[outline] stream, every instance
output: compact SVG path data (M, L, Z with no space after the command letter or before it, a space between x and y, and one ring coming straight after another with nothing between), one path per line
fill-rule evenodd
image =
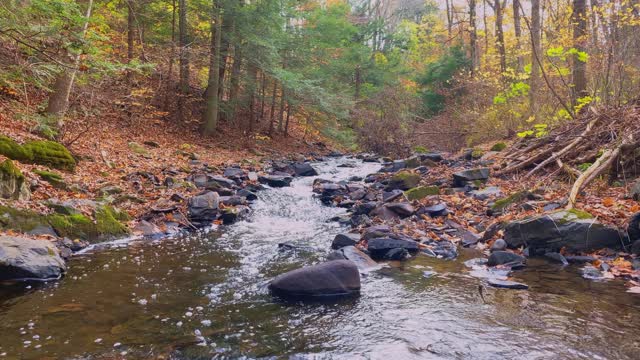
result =
M421 255L402 263L390 263L382 269L362 276L361 297L332 303L284 303L270 296L266 287L271 278L286 271L325 260L333 237L347 228L327 220L346 210L324 206L312 196L313 177L295 179L290 187L261 191L249 217L232 225L157 241L114 242L71 258L67 275L59 281L44 283L17 283L0 286L0 359L209 359L213 358L366 359L545 359L637 359L640 352L640 296L626 293L622 281L595 282L581 278L576 267L563 268L531 259L526 269L514 273L514 280L530 285L527 291L484 288L485 303L477 291L483 280L473 276L463 262L482 255L478 251L462 249L456 261L440 260ZM321 178L339 180L375 172L380 165L340 158L314 164ZM296 249L279 249L278 244L288 242ZM357 167L337 167L348 161Z

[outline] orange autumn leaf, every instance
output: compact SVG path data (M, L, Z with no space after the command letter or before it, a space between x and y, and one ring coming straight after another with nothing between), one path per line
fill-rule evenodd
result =
M602 199L602 204L607 207L610 207L614 205L615 204L615 200L613 198L609 197Z

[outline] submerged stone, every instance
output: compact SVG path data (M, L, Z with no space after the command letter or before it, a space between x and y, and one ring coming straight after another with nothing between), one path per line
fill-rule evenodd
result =
M528 285L521 283L516 282L507 280L492 279L488 279L488 284L493 287L500 288L515 289L520 290L524 290L528 289Z

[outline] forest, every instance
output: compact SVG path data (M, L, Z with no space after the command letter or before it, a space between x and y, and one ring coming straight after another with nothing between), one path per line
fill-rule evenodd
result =
M633 337L640 329L640 34L640 0L4 0L0 4L0 357L27 359L52 358L140 359L265 358L495 358L635 358L639 347Z

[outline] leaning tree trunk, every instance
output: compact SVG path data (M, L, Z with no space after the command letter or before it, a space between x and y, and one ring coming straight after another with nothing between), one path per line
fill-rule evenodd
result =
M209 89L207 97L207 105L206 110L203 116L203 121L204 125L203 130L203 135L207 136L212 134L215 130L217 126L218 115L219 111L219 92L217 91L219 88L220 75L219 68L220 68L222 23L221 10L214 2L213 17L212 32L211 36L212 40L211 49L211 57L209 71Z
M77 54L73 60L73 65L66 69L61 70L56 79L53 87L54 89L53 93L50 95L47 107L45 111L48 114L53 115L58 117L58 121L60 124L68 108L70 94L78 68L80 62L81 54ZM93 0L89 0L87 10L85 15L86 19L83 26L82 38L85 38L87 32L93 5Z

